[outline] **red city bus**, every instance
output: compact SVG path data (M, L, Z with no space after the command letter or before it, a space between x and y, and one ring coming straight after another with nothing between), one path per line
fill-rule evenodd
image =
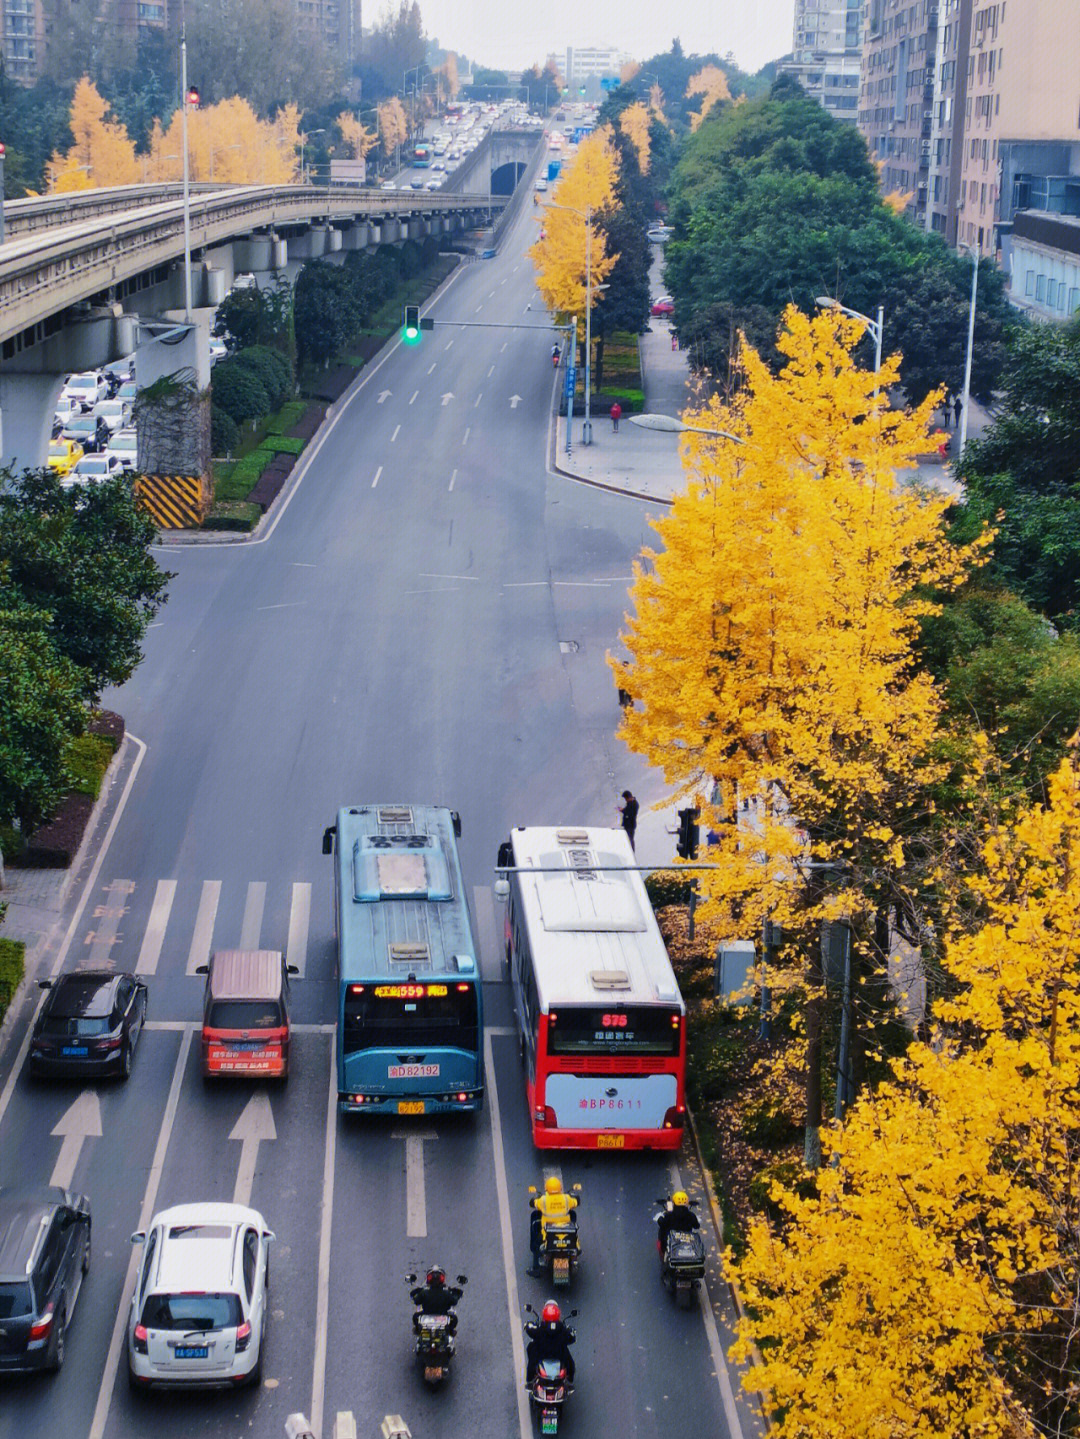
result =
M685 1108L686 1009L628 839L622 829L522 827L514 829L500 850L498 865L507 872L505 941L514 994L516 1021L525 1064L529 1112L534 1144L541 1149L678 1149L682 1142Z

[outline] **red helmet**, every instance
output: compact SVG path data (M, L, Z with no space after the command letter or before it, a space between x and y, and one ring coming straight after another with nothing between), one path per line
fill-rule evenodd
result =
M548 1300L543 1307L541 1317L544 1322L553 1323L559 1322L561 1318L561 1312L558 1304L553 1300Z

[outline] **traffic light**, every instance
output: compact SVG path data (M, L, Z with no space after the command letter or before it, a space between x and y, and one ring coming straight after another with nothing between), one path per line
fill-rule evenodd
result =
M416 343L420 337L420 326L419 305L406 305L404 311L404 330L403 337L406 343Z
M190 109L197 109L200 103L200 95L197 86L191 85L188 89L186 98L187 104Z
M678 811L679 817L679 829L677 845L677 853L682 858L690 860L696 859L699 840L699 826L697 822L699 815L698 807L688 807Z

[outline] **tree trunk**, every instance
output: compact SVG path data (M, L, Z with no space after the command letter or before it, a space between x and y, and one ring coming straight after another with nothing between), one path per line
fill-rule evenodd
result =
M595 375L594 384L594 389L598 392L602 391L603 385L604 343L604 336L601 334L596 341Z

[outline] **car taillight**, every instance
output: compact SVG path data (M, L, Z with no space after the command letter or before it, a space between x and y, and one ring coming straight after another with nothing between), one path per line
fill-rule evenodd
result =
M51 1301L46 1307L43 1313L42 1318L32 1325L29 1332L29 1342L39 1342L49 1337L54 1319L54 1306Z
M668 1108L665 1114L663 1125L665 1129L677 1128L680 1129L684 1127L685 1119L685 1107L680 1105Z
M145 1326L141 1324L137 1324L134 1329L133 1336L133 1348L136 1353L144 1354L148 1354L148 1332Z
M236 1331L235 1352L240 1353L247 1349L251 1336L251 1326L249 1322L245 1321L238 1327Z

